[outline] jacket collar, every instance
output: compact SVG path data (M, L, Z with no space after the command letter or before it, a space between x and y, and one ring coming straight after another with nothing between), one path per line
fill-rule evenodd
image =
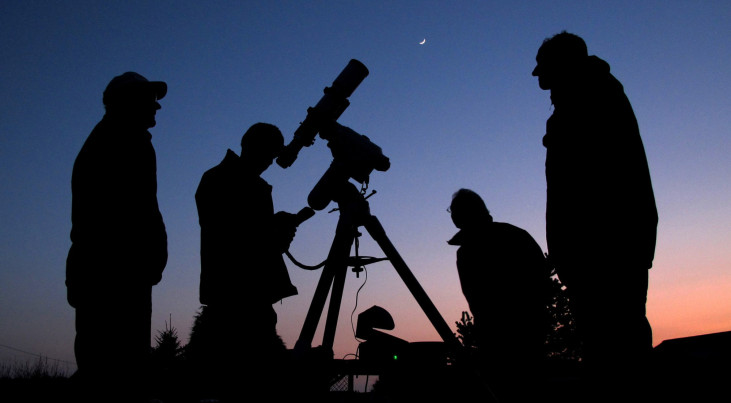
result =
M492 228L493 221L487 221L478 225L467 228L461 229L449 240L446 242L450 245L461 246L477 238L483 238L491 232Z

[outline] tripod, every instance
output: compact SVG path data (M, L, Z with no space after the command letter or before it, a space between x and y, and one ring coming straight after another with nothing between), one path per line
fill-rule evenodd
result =
M322 347L332 352L351 248L358 234L358 228L362 226L378 244L441 337L450 349L459 347L459 343L445 321L387 236L377 217L371 215L368 202L352 183L348 182L339 187L333 200L338 203L340 214L335 235L324 267L299 337L295 345L295 350L301 351L310 348L329 292L330 300L323 338Z

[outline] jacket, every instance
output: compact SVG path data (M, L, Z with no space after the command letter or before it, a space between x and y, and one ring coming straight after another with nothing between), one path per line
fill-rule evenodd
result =
M157 199L156 159L150 133L143 129L132 129L106 116L95 127L85 142L74 163L71 185L72 189L72 222L71 237L72 245L67 259L66 278L69 302L73 307L92 293L123 293L131 287L149 287L159 282L167 262L167 234Z
M457 253L457 268L463 293L474 317L474 322L478 332L478 338L485 347L501 349L508 343L522 344L520 348L541 348L545 339L548 320L548 306L551 296L551 273L540 247L527 231L510 224L497 222L484 222L459 231L448 243L459 246Z
M278 249L276 240L272 194L272 187L261 177L240 169L239 158L233 151L228 150L222 162L204 173L195 195L201 231L201 257L200 300L202 304L237 306L241 304L271 304L286 297L297 294L297 290L291 283L282 255L284 251Z
M632 261L631 266L650 269L654 255L658 218L648 165L634 112L620 82L611 75L609 65L595 56L590 56L569 88L553 89L551 94L555 109L547 124L543 143L547 150L545 166L547 189L546 229L549 256L561 274L569 275L567 267L589 266L598 261L623 266Z

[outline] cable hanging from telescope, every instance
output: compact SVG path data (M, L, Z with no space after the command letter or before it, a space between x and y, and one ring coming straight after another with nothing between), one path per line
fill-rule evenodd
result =
M296 260L291 254L288 250L285 253L288 258L297 266L303 269L308 270L317 270L324 266L326 264L327 260L327 259L318 264L313 266L305 265Z
M389 259L387 257L379 258L367 256L357 256L357 257L349 259L349 265L353 265L353 263L359 262L362 266L387 260ZM291 260L293 264L303 269L312 271L317 270L321 268L327 263L327 259L316 265L312 266L304 264L298 261L293 257L289 251L286 251L285 253L287 257Z
M365 277L363 282L356 292L355 297L355 304L351 314L350 320L354 338L356 341L360 342L356 335L356 330L354 324L353 317L358 307L359 295L361 291L366 284L368 280L368 271L365 265L359 267L365 273ZM359 253L359 238L357 235L354 240L355 254L355 258L356 260L360 258Z

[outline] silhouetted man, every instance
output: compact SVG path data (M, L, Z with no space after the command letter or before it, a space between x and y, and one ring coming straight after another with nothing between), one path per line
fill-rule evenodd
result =
M528 397L527 392L534 392L536 376L545 356L545 343L548 332L551 288L550 270L540 247L528 232L508 223L495 222L481 197L471 190L461 189L454 194L449 210L453 221L460 230L448 243L459 246L457 253L457 267L462 290L474 318L474 322L480 367L486 374L494 392L500 401L525 401Z
M271 187L260 175L269 167L285 145L280 130L271 124L257 123L250 127L241 139L241 157L229 150L220 164L204 173L196 193L196 200L201 230L201 261L200 302L206 306L207 337L210 341L205 348L206 371L212 371L214 387L218 387L225 396L233 398L235 388L244 393L253 393L242 386L243 381L252 390L266 390L271 383L281 381L274 377L275 367L283 359L284 347L276 332L277 315L271 304L298 292L291 283L282 255L288 248L294 236L296 228L292 214L281 212L274 214ZM281 388L273 387L268 393L281 392Z
M68 255L66 280L68 301L76 310L76 329L75 352L78 368L77 376L91 399L133 401L146 398L142 389L146 375L151 333L151 287L159 282L167 261L167 236L157 199L156 158L148 129L154 127L156 111L161 108L157 101L166 95L168 85L159 81L151 82L137 73L128 72L112 79L102 95L106 113L88 137L75 161L72 177L72 214L71 247Z
M626 376L630 370L639 370L652 348L651 330L645 311L649 270L653 263L658 219L648 165L634 112L620 82L610 74L609 64L595 56L588 56L585 42L578 36L563 32L544 41L536 57L537 65L532 74L538 77L539 88L550 91L555 110L547 122L543 143L547 150L546 163L547 196L546 227L549 258L569 293L571 308L583 346L583 358L591 374L601 370L601 375Z

